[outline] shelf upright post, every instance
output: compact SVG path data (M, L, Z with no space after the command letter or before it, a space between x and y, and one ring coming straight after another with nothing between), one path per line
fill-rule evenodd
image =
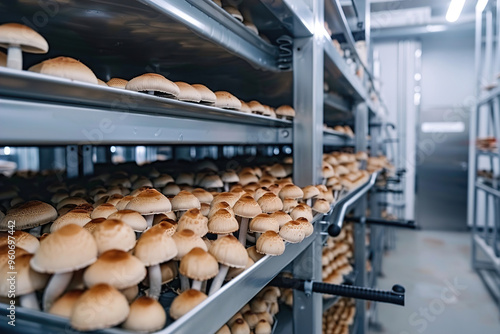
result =
M365 195L358 202L355 208L355 215L362 218L360 223L354 225L354 245L355 267L358 273L356 277L355 284L357 286L365 287L367 283L366 274L366 245L365 241L366 235L366 225L364 221L367 207L367 199ZM356 136L355 141L355 148L356 152L362 151L366 151L367 147L368 121L368 108L366 103L361 101L354 106L355 122L355 132ZM366 316L366 302L360 299L356 299L356 314L355 319L357 331L355 334L366 334L368 329L367 326L368 324Z
M323 143L323 117L324 58L323 37L322 31L324 27L324 0L306 0L305 2L313 13L314 22L310 22L310 26L314 26L314 36L294 39L293 53L294 106L296 113L293 128L293 140L294 182L301 187L312 184L320 184L322 163ZM294 333L299 334L303 333L318 334L322 333L322 294L311 294L295 290L293 296L294 300L293 317ZM315 232L311 237L315 239L309 247L293 261L293 277L300 279L321 281L322 277L321 254L322 248L320 234L320 224L315 224Z

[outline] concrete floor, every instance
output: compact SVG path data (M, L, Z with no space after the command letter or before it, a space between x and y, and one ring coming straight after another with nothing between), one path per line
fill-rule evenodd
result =
M369 333L412 334L471 334L500 334L500 313L477 274L470 267L470 234L459 232L413 231L397 230L396 250L390 251L384 258L383 270L386 276L379 279L378 285L380 289L388 290L396 283L403 285L406 289L406 307L378 303L378 319L382 327L382 331L373 331Z

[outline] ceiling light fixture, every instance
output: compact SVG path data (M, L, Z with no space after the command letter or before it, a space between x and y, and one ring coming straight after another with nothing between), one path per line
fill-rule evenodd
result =
M453 22L457 21L460 16L461 13L464 6L465 0L451 0L446 16L446 20L449 22Z

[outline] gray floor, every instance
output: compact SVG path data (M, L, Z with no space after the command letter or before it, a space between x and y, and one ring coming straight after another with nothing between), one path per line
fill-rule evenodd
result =
M397 235L397 249L385 255L383 269L387 277L379 279L379 289L390 289L396 282L406 287L406 308L385 304L378 304L378 318L383 327L381 332L372 331L372 333L409 334L423 333L428 334L500 334L500 312L492 300L479 277L470 268L470 234L462 232L412 231L398 230Z

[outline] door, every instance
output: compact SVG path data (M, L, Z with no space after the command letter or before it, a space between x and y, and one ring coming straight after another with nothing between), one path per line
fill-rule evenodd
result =
M416 215L417 221L424 229L453 230L467 230L466 220L467 216L467 172L468 150L468 135L469 113L467 108L445 107L422 109L420 113L416 155Z

